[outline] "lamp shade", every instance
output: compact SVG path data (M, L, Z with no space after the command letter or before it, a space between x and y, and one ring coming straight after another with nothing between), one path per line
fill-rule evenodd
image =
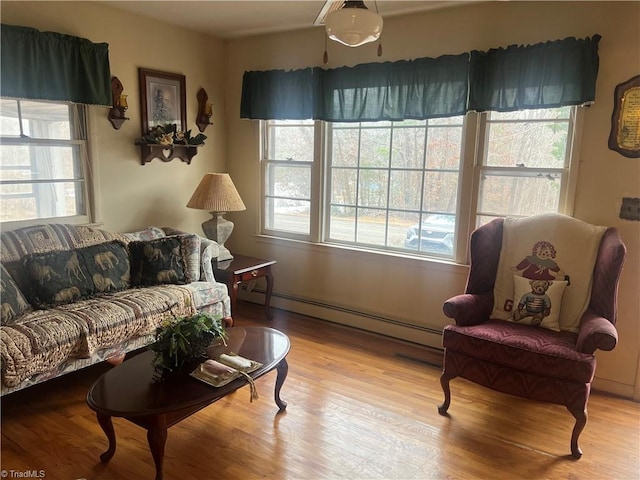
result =
M327 17L325 23L326 32L329 38L350 47L355 47L375 41L379 38L382 32L383 24L383 20L381 16L369 11L362 1L347 1L341 9L330 13Z
M228 173L206 173L197 187L187 205L188 208L200 209L212 212L230 212L247 210Z

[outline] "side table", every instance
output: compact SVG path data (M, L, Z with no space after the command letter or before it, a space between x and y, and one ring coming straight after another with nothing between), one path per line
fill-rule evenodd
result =
M265 315L268 320L271 320L270 307L270 300L273 288L273 276L271 270L271 266L277 263L276 261L234 254L233 259L215 263L212 265L216 279L227 284L231 300L232 316L236 306L238 288L241 283L264 277L266 281L265 308Z

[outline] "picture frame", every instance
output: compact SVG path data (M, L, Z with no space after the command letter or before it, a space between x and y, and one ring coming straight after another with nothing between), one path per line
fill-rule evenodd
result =
M631 158L640 158L640 75L636 75L627 81L617 85L614 92L614 106L611 121L611 129L608 142L608 147L626 157Z
M139 68L140 99L141 105L141 121L142 135L146 135L151 128L160 125L175 124L178 131L186 131L187 124L186 117L186 80L184 75L143 68Z

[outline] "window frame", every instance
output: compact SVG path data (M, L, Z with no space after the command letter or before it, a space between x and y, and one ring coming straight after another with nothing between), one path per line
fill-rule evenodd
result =
M94 136L91 130L93 111L89 106L81 105L75 105L65 102L53 102L30 99L26 101L59 105L68 107L69 117L70 139L33 138L22 134L22 124L21 109L18 107L21 135L17 136L0 134L0 143L7 145L29 146L70 146L73 150L73 155L78 157L76 161L81 174L77 177L72 178L26 181L15 181L0 179L0 185L12 185L23 184L34 185L40 183L72 183L80 185L79 192L82 196L81 203L84 207L84 212L76 215L49 217L41 217L18 220L9 220L0 222L3 229L9 230L37 225L42 223L93 224L95 220L95 206L96 202L92 160L93 144L90 139ZM86 124L83 129L87 132L87 139L77 138L78 124L84 118ZM3 100L15 101L19 103L22 99L3 97ZM78 108L86 109L84 116L79 114ZM86 154L82 154L83 148Z
M503 170L508 167L488 167L482 163L487 154L487 112L470 112L463 116L459 172L453 252L451 256L441 256L427 252L389 247L340 242L328 239L328 228L330 216L330 168L327 153L332 151L331 125L323 121L314 121L314 159L311 168L311 190L310 235L303 235L277 230L265 229L265 200L267 152L268 148L266 133L268 121L262 120L259 128L260 138L261 199L259 234L271 238L295 240L331 247L349 248L380 254L390 254L423 259L463 264L469 264L468 245L471 232L477 227L480 180L483 171L499 168ZM583 125L584 109L573 105L570 109L564 167L558 169L544 168L543 171L556 170L561 177L561 188L559 195L557 212L567 215L573 214L577 183ZM527 167L527 173L534 173L536 169Z

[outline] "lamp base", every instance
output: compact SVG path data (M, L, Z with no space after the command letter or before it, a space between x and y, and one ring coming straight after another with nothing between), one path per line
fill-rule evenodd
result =
M223 212L210 212L212 218L202 223L202 228L207 238L215 241L219 246L219 254L216 260L219 262L233 259L233 257L228 249L224 245L224 244L230 236L234 227L233 223L223 217Z

